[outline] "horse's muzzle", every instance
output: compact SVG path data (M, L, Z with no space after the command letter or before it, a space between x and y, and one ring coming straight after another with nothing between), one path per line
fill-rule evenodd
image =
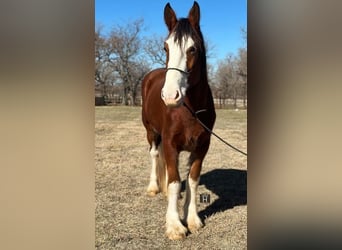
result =
M180 90L176 90L175 92L170 94L171 93L165 93L165 91L163 88L161 91L161 97L164 102L166 106L171 107L176 107L180 106L183 102L183 97Z

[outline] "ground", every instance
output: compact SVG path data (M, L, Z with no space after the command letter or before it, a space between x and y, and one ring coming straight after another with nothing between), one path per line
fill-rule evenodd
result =
M96 249L247 249L247 157L231 149L214 137L212 137L210 148L204 162L198 192L198 212L205 226L195 234L189 234L184 240L172 241L165 236L165 216L167 204L166 198L161 194L151 198L145 193L149 180L151 163L148 151L149 147L146 138L146 133L141 121L141 107L96 107L95 118L95 160L96 242ZM246 152L247 148L247 112L243 110L217 110L217 118L214 131L228 142ZM180 159L180 170L182 181L182 198L178 201L181 218L183 214L182 210L185 198L184 181L187 172L186 161L187 153L182 153ZM210 203L199 203L199 194L210 194Z

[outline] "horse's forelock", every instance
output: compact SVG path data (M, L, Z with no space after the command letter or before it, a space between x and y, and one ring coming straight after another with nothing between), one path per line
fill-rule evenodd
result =
M191 37L193 40L197 48L201 50L204 50L203 41L202 35L200 30L198 31L193 28L187 18L183 18L179 19L174 29L169 35L173 34L174 36L174 42L179 44L181 47L183 42L183 38L187 39L187 38Z

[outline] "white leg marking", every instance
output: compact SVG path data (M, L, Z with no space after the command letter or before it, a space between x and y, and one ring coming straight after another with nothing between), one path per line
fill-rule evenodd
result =
M159 159L159 153L157 148L156 147L154 142L153 141L152 146L150 152L152 162L152 166L151 170L150 181L147 190L148 195L153 196L155 196L159 191L159 189L157 181L157 170Z
M159 157L157 172L158 178L158 183L161 190L159 191L163 192L164 196L168 197L167 196L167 189L168 177L166 163L164 159L164 156L162 144L161 143L158 147Z
M168 196L168 173L166 168L166 164L165 167L165 174L164 178L165 178L163 186L163 192L166 197Z
M189 176L187 182L187 187L186 185L187 190L186 195L186 200L184 209L185 209L186 220L187 222L188 228L191 232L192 233L197 232L199 228L201 228L203 225L197 213L197 206L196 197L199 180L195 181Z
M180 191L181 185L179 182L174 182L169 184L168 189L168 206L166 216L166 235L167 235L169 239L174 240L185 238L187 230L183 225L180 220L178 212L177 205L178 196Z

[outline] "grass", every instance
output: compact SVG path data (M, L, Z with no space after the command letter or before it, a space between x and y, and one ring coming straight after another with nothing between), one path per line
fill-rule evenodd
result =
M95 140L96 220L96 249L247 249L247 200L246 191L247 169L247 161L246 157L232 150L213 137L209 151L204 162L198 193L210 193L211 203L198 203L199 214L205 225L197 234L190 234L182 241L170 241L165 236L165 215L167 203L166 199L160 194L152 198L145 195L150 173L150 160L145 131L141 121L141 107L96 107L95 118ZM247 143L247 111L217 110L217 119L214 129L216 133L241 150L246 151ZM185 165L187 153L182 153L180 159L180 173L183 181L187 172ZM183 189L182 194L183 198L179 200L179 206L181 217L185 194Z

